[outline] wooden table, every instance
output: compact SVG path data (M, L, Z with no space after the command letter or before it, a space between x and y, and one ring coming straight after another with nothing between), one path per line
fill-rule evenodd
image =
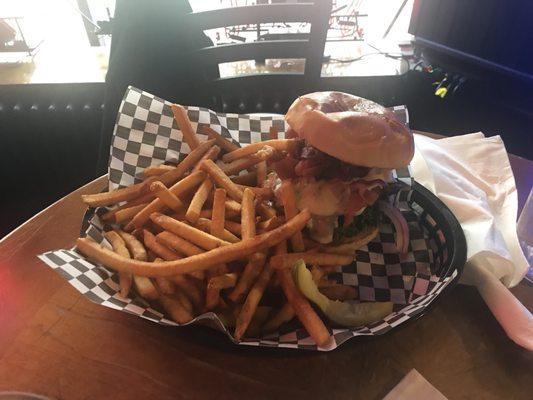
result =
M36 255L48 250L73 246L84 210L79 195L98 191L106 184L104 176L70 194L31 219L0 242L0 390L28 391L61 399L206 398L289 398L380 399L414 367L449 399L532 399L533 356L509 340L489 311L474 288L459 286L441 300L428 315L382 337L367 341L350 340L335 351L327 353L234 346L220 333L202 327L166 328L127 314L91 303L57 274L37 259ZM515 157L511 158L521 196L532 186L526 179L533 177L533 162ZM523 282L511 291L529 308L533 308L533 289Z

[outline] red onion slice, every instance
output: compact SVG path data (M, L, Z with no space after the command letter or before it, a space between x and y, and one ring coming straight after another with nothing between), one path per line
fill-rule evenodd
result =
M396 231L395 244L397 248L400 253L405 253L408 251L409 239L409 230L408 225L405 219L399 209L394 207L390 203L383 201L379 201L379 209L390 219L393 224Z

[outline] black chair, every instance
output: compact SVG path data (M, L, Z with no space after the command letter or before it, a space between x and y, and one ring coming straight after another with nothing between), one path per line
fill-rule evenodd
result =
M316 90L319 86L325 42L330 18L331 0L318 0L304 3L256 5L215 10L189 14L185 20L190 32L200 29L204 30L250 24L271 23L307 22L311 24L310 33L303 38L283 40L263 40L214 46L209 46L194 50L190 54L190 61L201 69L201 78L196 82L195 90L198 95L195 102L221 112L284 112L292 100L300 94ZM304 74L290 73L254 74L223 78L213 77L212 70L222 63L246 60L287 59L305 59L305 70Z

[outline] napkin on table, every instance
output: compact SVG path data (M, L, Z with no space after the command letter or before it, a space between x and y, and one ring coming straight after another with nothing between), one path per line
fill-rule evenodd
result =
M382 400L447 400L447 398L426 380L416 369L412 369Z
M462 226L467 242L467 261L460 283L475 285L489 308L509 337L521 346L533 351L533 316L503 285L510 287L517 285L525 275L528 269L528 263L520 247L516 231L518 201L514 177L503 141L499 136L486 137L481 132L436 140L415 133L415 155L411 165L414 178L441 199L454 214Z
M485 137L481 132L435 140L415 133L415 156L412 162L412 168L415 179L439 197L452 211L462 226L467 242L467 265L477 265L488 270L508 287L514 286L521 281L528 269L528 263L520 247L516 232L517 208L517 194L514 178L505 147L500 136Z

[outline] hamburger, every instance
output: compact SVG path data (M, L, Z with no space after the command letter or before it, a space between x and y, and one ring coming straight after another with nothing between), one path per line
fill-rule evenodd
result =
M295 190L298 209L308 208L313 216L307 227L310 236L314 241L331 246L351 246L355 249L371 240L377 233L378 214L376 203L386 184L392 181L392 169L407 167L414 154L413 136L408 128L396 118L393 112L370 100L340 92L315 92L300 97L293 102L284 118L290 127L286 136L301 139L295 147L282 158L272 163L273 172L267 180L275 192L281 180L292 179Z

